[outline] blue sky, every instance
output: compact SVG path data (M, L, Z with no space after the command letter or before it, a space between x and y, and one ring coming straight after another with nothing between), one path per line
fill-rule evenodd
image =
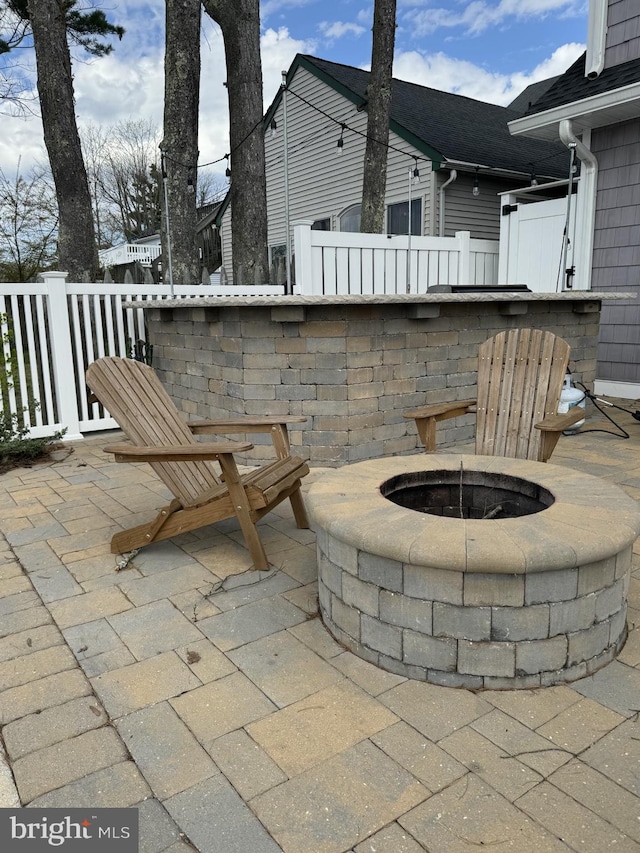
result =
M527 84L564 71L585 48L588 0L398 0L398 20L394 74L399 78L506 106ZM152 119L160 128L162 119L164 0L110 0L99 4L113 22L124 26L128 32L109 57L97 60L76 59L73 63L78 124L109 125L132 118ZM263 0L261 7L263 70L266 106L278 91L281 75L298 51L367 69L370 59L373 3L366 0ZM225 78L224 49L220 32L207 16L203 14L200 162L215 160L228 150L227 100L223 82ZM0 134L0 168L13 174L21 156L23 168L45 156L40 123L37 116L27 120L3 116Z

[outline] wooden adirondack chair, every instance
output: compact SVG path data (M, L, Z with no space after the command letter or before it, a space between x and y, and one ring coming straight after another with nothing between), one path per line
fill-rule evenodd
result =
M415 419L419 435L428 453L436 450L436 425L439 421L465 414L476 412L475 452L479 455L491 455L547 462L552 453L561 433L584 417L584 411L576 406L563 414L557 414L563 382L567 371L570 349L566 341L549 332L529 329L515 329L500 333L479 346L478 366L477 399L424 406L404 413L404 417Z
M308 528L308 521L300 489L301 479L309 470L305 460L291 455L286 423L304 423L308 418L271 416L233 420L184 422L153 369L137 361L106 356L91 363L86 374L88 387L120 425L130 443L104 447L105 452L113 453L117 462L148 462L175 498L151 522L114 534L111 543L111 553L124 553L163 539L229 518L237 517L256 569L265 570L270 566L256 526L258 519L289 497L298 528ZM271 433L277 459L244 475L239 474L234 453L251 449L253 445L247 442L217 441L213 443L200 443L193 436L207 434L256 433ZM219 463L222 476L217 475L213 460Z

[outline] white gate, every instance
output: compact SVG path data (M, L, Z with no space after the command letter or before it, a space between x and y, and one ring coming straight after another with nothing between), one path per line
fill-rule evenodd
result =
M534 292L561 292L571 286L572 276L565 271L573 269L576 227L576 195L572 195L572 202L569 214L569 238L565 259L564 248L564 235L567 218L567 198L544 200L526 199L506 194L502 199L502 214L501 218L499 284L524 284Z

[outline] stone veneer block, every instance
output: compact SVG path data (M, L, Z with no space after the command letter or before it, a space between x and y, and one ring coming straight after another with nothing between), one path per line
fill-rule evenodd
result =
M319 600L324 623L337 640L362 658L405 677L472 689L526 689L579 679L609 662L626 638L625 614L633 543L640 529L640 510L635 502L611 483L550 465L511 459L440 454L376 459L344 467L319 478L310 488L306 502L313 526L318 534ZM399 474L433 470L459 470L461 465L467 470L486 471L524 478L552 492L553 504L530 516L482 521L440 517L407 509L385 500L380 490L384 481Z

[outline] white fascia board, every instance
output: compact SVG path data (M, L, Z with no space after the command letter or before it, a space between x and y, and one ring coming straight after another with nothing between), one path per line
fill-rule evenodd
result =
M595 115L604 111L637 103L640 112L640 81L629 85L556 107L546 111L527 116L507 123L512 135L534 135L533 131L557 126L563 119L578 120L582 117ZM590 122L588 126L599 126Z

